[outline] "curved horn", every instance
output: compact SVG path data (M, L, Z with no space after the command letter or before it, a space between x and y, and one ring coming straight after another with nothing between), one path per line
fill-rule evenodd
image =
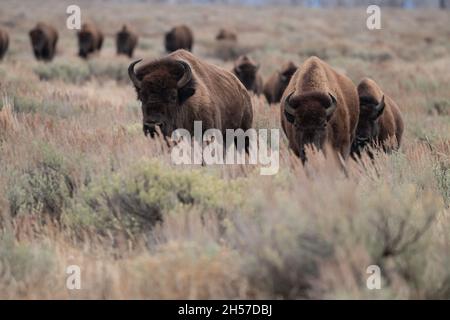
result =
M330 118L336 109L337 107L337 100L335 96L333 94L329 93L329 95L331 99L332 103L331 104L326 110L326 114L327 118Z
M290 105L289 101L294 93L294 91L292 91L286 98L284 101L284 113L286 114L286 118L290 123L294 122L293 119L295 116L295 109Z
M184 70L184 72L181 78L178 80L177 85L178 88L182 88L186 86L192 78L192 72L191 68L187 62L180 60L176 61L181 64L183 66Z
M385 96L383 95L381 100L379 104L375 107L374 112L374 113L377 119L380 115L381 115L385 107Z
M129 65L128 70L128 74L131 80L136 87L140 89L141 87L141 82L137 77L134 70L134 66L138 63L142 61L142 59L138 59L140 60L135 61Z

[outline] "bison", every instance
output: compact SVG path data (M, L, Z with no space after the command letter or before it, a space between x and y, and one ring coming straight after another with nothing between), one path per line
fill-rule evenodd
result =
M356 87L350 79L336 71L325 62L316 57L309 57L299 68L292 77L283 95L280 107L282 127L289 141L289 146L298 157L304 162L306 161L305 146L313 146L319 150L323 150L326 145L330 147L345 159L349 156L359 117L359 101Z
M82 58L87 59L89 55L96 52L101 50L104 38L103 34L97 26L92 23L84 23L81 28L77 35L78 37L79 53L78 55Z
M371 147L381 146L387 152L398 149L400 147L404 126L400 110L396 103L380 89L376 82L368 78L364 78L357 87L360 104L360 111L359 120L356 132L356 136L352 146L352 154L359 156L366 146L373 146ZM369 151L371 157L372 155Z
M216 40L221 41L228 41L235 42L237 41L237 37L236 33L230 30L226 29L220 29L217 35L216 36Z
M234 67L232 71L237 77L244 85L247 90L252 91L256 94L262 94L263 88L263 80L261 76L258 71L259 69L259 64L255 63L251 58L246 55L242 55L235 62Z
M291 60L282 66L280 70L275 72L267 81L264 86L264 94L269 103L276 103L280 102L282 96L292 76L296 71L298 67Z
M37 60L50 61L53 59L56 52L56 47L58 40L58 33L56 29L52 26L42 22L39 22L29 33L30 38L34 55Z
M9 38L8 34L5 30L1 29L0 30L0 60L2 60L8 49L9 43Z
M116 43L117 53L118 55L122 54L126 55L131 58L133 56L133 52L138 42L138 37L136 33L128 26L127 25L123 25L122 29L116 34Z
M138 98L142 104L144 134L154 137L158 127L163 135L169 137L175 129L184 128L194 135L194 121L202 121L203 130L213 128L220 129L224 134L226 129L236 129L240 128L244 130L251 128L253 116L251 101L248 93L243 85L228 71L202 61L186 50L180 49L161 59L146 63L134 70L135 65L142 60L131 63L128 69L129 75L136 89Z
M190 28L184 25L175 27L165 34L165 47L167 52L173 52L179 49L184 49L192 52L192 48L194 40L193 34Z

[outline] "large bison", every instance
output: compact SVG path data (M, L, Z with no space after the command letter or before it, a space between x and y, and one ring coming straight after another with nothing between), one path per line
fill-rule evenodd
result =
M143 120L143 130L146 135L155 136L157 126L163 135L170 137L174 129L183 128L194 134L194 121L202 121L203 131L212 128L220 129L224 134L226 129L240 129L247 130L252 126L253 113L250 98L243 85L228 71L202 61L190 53L184 50L179 50L159 60L146 63L134 70L134 66L141 60L133 62L128 69L129 75L137 91L138 99L142 102Z
M9 43L9 38L8 34L5 30L1 29L0 30L0 60L2 60L8 49Z
M133 56L133 52L138 42L138 37L136 33L128 26L127 25L123 25L122 29L116 34L116 42L117 54L123 54L129 56L130 58Z
M56 47L58 40L58 33L56 29L52 26L42 22L39 22L29 33L30 38L34 55L37 60L50 61L53 59L56 52Z
M216 40L221 41L227 41L236 42L237 40L237 36L235 32L227 29L220 29L217 35L216 36Z
M84 23L81 28L77 35L78 37L79 52L79 56L85 59L87 59L89 55L96 52L101 50L104 38L103 34L97 26L92 23Z
M165 34L165 47L167 52L173 52L180 49L184 49L192 52L192 48L194 40L193 34L190 28L184 25L175 27Z
M350 79L338 73L326 63L316 57L311 57L304 62L293 76L283 95L281 102L281 120L283 129L289 141L290 148L304 161L306 160L305 146L312 146L322 151L327 144L345 159L349 156L359 117L359 101L356 87Z
M368 78L364 78L357 87L360 103L360 113L359 120L356 132L356 137L352 146L352 152L356 155L360 155L361 151L367 146L375 147L380 146L386 151L396 150L400 147L404 126L400 110L398 106L389 96L385 95L376 82Z
M247 90L252 91L256 94L262 94L263 88L263 81L262 76L258 73L259 68L259 64L258 64L252 59L246 55L241 55L235 62L234 67L232 71L244 85Z
M286 88L287 87L292 76L296 71L298 67L291 61L290 61L281 66L281 70L275 72L267 81L264 86L264 94L269 103L276 103L280 102L282 96Z

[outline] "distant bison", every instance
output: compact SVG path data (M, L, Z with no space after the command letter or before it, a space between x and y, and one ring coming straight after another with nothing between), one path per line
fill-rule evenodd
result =
M263 90L263 80L261 76L258 71L259 69L259 64L255 63L251 58L246 55L242 55L235 62L234 67L232 71L244 85L248 91L252 91L256 94L262 94Z
M81 28L78 34L79 56L85 59L87 59L89 55L96 52L101 50L104 38L102 33L97 26L91 23L84 23Z
M175 27L165 34L165 45L166 51L170 53L179 49L184 49L189 51L193 51L192 50L194 39L193 34L190 28L184 25Z
M8 34L5 30L1 29L0 30L0 60L2 60L8 49L9 43L9 38Z
M117 54L123 54L129 56L130 58L133 56L133 52L138 42L138 37L136 33L128 26L127 25L123 25L122 29L116 34L116 42Z
M247 130L252 126L253 113L250 98L243 85L228 71L202 61L190 53L184 50L179 50L161 59L144 64L134 71L134 67L140 60L133 62L128 69L129 75L137 91L138 99L142 102L143 120L143 130L146 135L154 136L158 126L164 136L170 136L175 129L183 128L194 134L194 121L202 121L203 131L212 128L220 129L224 134L226 129L240 129Z
M296 71L298 67L291 61L289 61L282 66L280 70L275 72L267 81L264 86L264 93L269 103L276 103L280 102L282 96L286 87L287 87L292 76Z
M368 78L364 78L358 86L358 91L360 103L360 113L359 120L356 132L356 137L352 146L352 152L356 155L360 155L361 151L367 146L375 147L380 145L386 151L396 150L400 147L404 126L400 110L398 106L389 96L385 95L376 82Z
M281 120L283 129L287 136L290 148L304 161L306 160L305 147L310 145L320 150L327 144L345 159L349 156L352 142L354 138L359 116L359 103L357 89L351 80L345 76L338 73L326 63L316 57L311 57L304 62L292 77L283 95L281 102Z
M236 42L237 41L237 37L236 33L230 30L226 29L220 29L217 35L216 36L216 40L221 41L223 40Z
M53 59L56 52L56 47L58 40L58 32L54 27L49 25L45 23L39 22L29 33L30 38L34 55L37 60L50 61Z

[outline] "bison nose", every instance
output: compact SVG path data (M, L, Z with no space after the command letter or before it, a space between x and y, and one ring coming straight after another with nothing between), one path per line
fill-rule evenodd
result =
M143 129L144 133L146 136L149 135L153 138L157 133L157 129L155 128L159 127L162 131L163 125L161 122L147 122L143 124Z

